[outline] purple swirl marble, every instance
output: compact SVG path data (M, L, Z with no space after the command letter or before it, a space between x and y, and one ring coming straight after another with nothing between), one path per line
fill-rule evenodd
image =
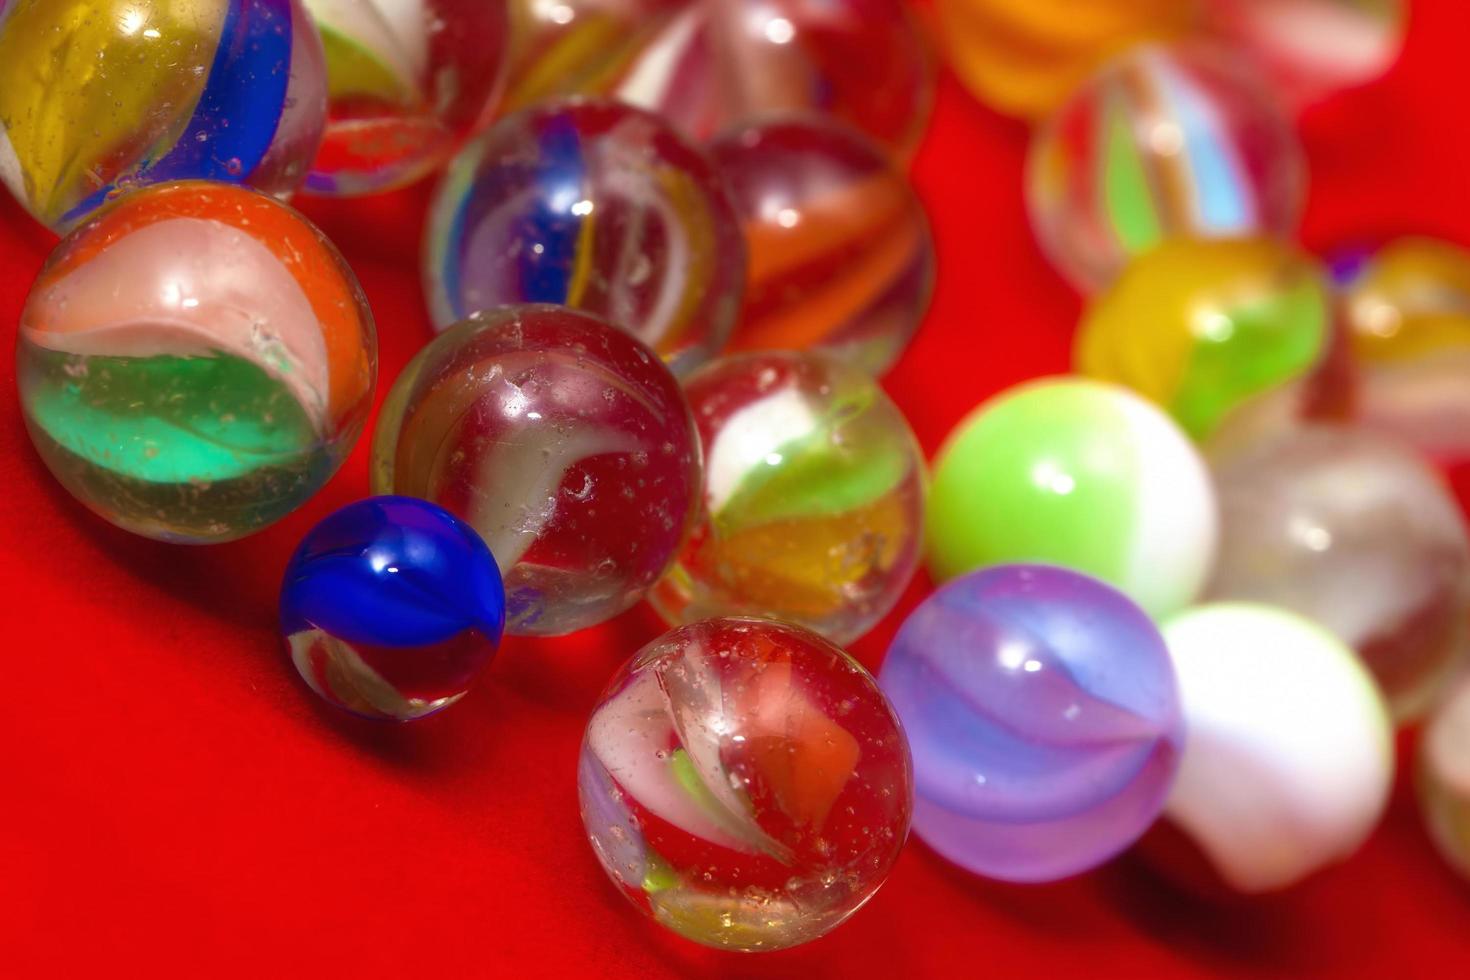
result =
M913 748L917 797L914 826L920 837L947 858L979 875L1017 882L1045 882L1088 871L1130 846L1158 816L1177 768L1184 735L1177 685L1167 648L1152 621L1123 594L1087 576L1046 566L1001 566L979 571L951 582L918 608L899 631L879 677L902 720Z

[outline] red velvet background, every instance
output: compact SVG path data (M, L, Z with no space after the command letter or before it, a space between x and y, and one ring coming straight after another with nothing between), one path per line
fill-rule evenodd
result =
M118 973L496 974L634 976L1083 976L1464 975L1470 964L1470 887L1441 867L1423 833L1404 777L1384 827L1357 858L1281 898L1220 908L1177 895L1132 858L1080 880L1035 889L990 885L951 868L914 840L884 891L845 928L804 949L757 958L717 953L682 942L644 921L606 882L582 836L575 793L575 760L584 719L610 672L660 627L643 608L597 632L554 643L509 642L485 681L455 710L411 728L351 724L318 707L279 656L273 616L278 577L293 545L316 518L366 492L365 443L332 485L302 513L259 537L230 546L182 550L133 538L93 518L54 485L28 443L12 395L0 416L0 596L4 634L0 728L0 974ZM1015 381L1065 369L1078 303L1042 260L1028 232L1020 196L1025 129L978 106L947 76L915 177L933 215L943 271L929 325L887 383L931 453L952 425L981 399ZM1470 139L1465 100L1470 7L1459 0L1418 0L1406 58L1387 80L1313 111L1304 122L1314 181L1304 238L1316 250L1356 237L1415 229L1470 243ZM379 320L386 381L429 335L416 273L424 188L376 202L307 206L361 275ZM13 331L26 291L51 242L6 199L0 209L0 385L14 391ZM855 654L873 667L922 586Z

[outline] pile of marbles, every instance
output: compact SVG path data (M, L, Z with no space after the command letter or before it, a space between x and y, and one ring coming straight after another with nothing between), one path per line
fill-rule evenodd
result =
M1057 53L1056 90L1028 85L996 47L952 35L960 74L997 107L1038 119L1026 167L1026 204L1040 249L1085 301L1073 348L1075 377L1005 392L961 424L936 461L930 528L931 568L939 580L1009 559L1044 560L1087 571L1121 588L1161 623L1181 693L1187 733L1177 776L1142 852L1170 876L1250 894L1280 890L1355 852L1380 820L1394 775L1394 728L1426 722L1417 774L1432 835L1452 864L1464 868L1469 851L1462 691L1470 688L1470 539L1465 522L1467 427L1461 420L1470 373L1470 251L1418 236L1345 244L1321 260L1295 242L1308 178L1292 115L1333 91L1375 79L1396 60L1408 12L1393 0L1205 0L1193 5L1123 1L1093 4L1081 23L990 0L953 0L938 7L947 23L1023 21L1025 37ZM1120 435L1100 404L1107 399L1138 402L1173 428L1171 438ZM1030 528L1010 518L1023 509L1050 518ZM1040 101L1024 105L1009 98L1014 86Z
M284 572L279 617L288 660L315 696L365 719L414 722L458 703L511 635L553 637L596 626L646 600L671 627L619 670L590 713L576 776L588 840L617 889L663 927L716 948L769 951L819 938L855 913L885 881L912 830L945 859L986 878L1039 883L1085 872L1132 847L1189 885L1256 893L1280 890L1353 853L1382 815L1393 771L1393 726L1433 712L1420 752L1424 808L1437 843L1470 870L1470 686L1452 695L1470 624L1470 539L1446 480L1469 460L1470 254L1428 239L1346 249L1326 266L1293 244L1307 173L1288 110L1377 74L1395 58L1402 18L1393 2L1292 3L1107 1L1065 16L998 0L942 0L937 9L959 74L1003 108L1037 117L1026 197L1042 249L1090 301L1076 339L1076 375L1021 384L975 409L929 466L904 416L879 385L924 321L937 261L924 210L905 172L931 101L932 65L912 14L896 0L571 0L551 6L522 0L12 0L0 4L0 179L36 219L64 236L33 288L20 320L17 375L25 421L40 457L70 495L119 528L179 545L224 542L261 531L305 504L344 463L365 428L378 376L375 320L354 274L322 232L284 202L292 193L362 196L437 177L423 242L423 280L436 335L392 383L370 442L371 497L340 510L308 533ZM939 588L904 621L876 679L842 649L887 617L924 564ZM997 23L1031 39L1025 58L992 43ZM1327 30L1325 47L1300 44L1301 25Z

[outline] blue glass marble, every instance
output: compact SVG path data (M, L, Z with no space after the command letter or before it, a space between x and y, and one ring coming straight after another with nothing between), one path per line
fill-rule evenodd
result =
M306 536L288 566L282 586L280 607L281 627L292 662L310 688L332 705L368 718L405 721L424 717L459 701L482 668L493 658L505 625L505 599L499 570L488 547L473 529L434 504L413 498L384 496L353 503L322 521Z
M921 838L950 860L980 875L1015 882L1049 882L1092 869L1131 845L1159 815L1178 766L1184 733L1176 680L1165 643L1151 620L1123 594L1088 576L1047 566L1000 566L976 572L949 583L919 607L901 627L881 671L880 682L899 714L913 747L917 794L914 827Z
M433 321L441 331L477 312L527 303L553 303L595 314L639 338L681 373L722 352L736 324L745 282L746 246L739 220L712 161L661 118L621 103L590 100L551 102L505 118L466 147L448 171L431 208L425 243L424 278Z

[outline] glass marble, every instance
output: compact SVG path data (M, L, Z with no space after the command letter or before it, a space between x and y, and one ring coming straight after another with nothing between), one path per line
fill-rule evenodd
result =
M1400 361L1447 348L1470 348L1470 252L1452 243L1424 237L1403 237L1366 253L1356 250L1339 253L1335 271L1343 295L1344 317L1354 355L1369 365Z
M867 374L819 353L767 352L732 356L709 365L686 381L686 389L704 450L707 476L700 515L674 566L649 597L655 608L672 625L719 615L762 616L803 625L840 644L862 636L894 607L916 570L921 549L925 491L924 460L905 417Z
M0 179L36 219L63 234L109 200L135 187L192 178L244 184L284 197L301 184L322 137L327 93L321 43L298 0L14 0L0 6Z
M50 471L79 502L118 526L152 538L181 543L211 543L243 537L282 518L310 498L336 471L362 432L376 381L377 349L373 318L353 272L326 238L304 217L268 196L231 184L186 182L151 186L119 199L62 241L30 292L19 326L17 369L23 413L33 442Z
M1470 878L1470 682L1462 681L1432 716L1420 738L1416 781L1421 810L1432 839L1449 864L1466 878Z
M1195 867L1198 857L1213 880L1238 893L1255 894L1280 891L1354 854L1378 824L1388 802L1394 775L1393 733L1385 705L1371 677L1350 650L1321 626L1275 607L1228 602L1191 609L1165 622L1164 631L1181 691L1188 734L1177 778L1164 809L1168 824L1196 853L1145 852L1167 873Z
M901 354L926 315L935 282L935 249L925 210L913 188L880 147L855 130L820 117L790 115L739 127L712 141L709 150L730 191L750 251L744 305L731 350L821 349L877 375L886 371Z
M1465 653L1470 622L1470 542L1460 510L1439 475L1404 446L1358 429L1311 425L1243 447L1214 451L1210 457L1222 513L1221 547L1208 592L1214 598L1264 602L1301 613L1328 628L1363 659L1381 683L1400 719L1416 716Z
M1027 166L1026 195L1031 221L1042 248L1060 272L1080 290L1092 293L1110 284L1130 259L1171 237L1219 238L1263 235L1287 238L1294 234L1305 197L1306 173L1303 153L1292 127L1257 78L1226 52L1197 44L1145 45L1110 63L1034 134Z
M1405 440L1451 471L1470 467L1470 252L1450 243L1424 238L1405 238L1387 243L1341 279L1343 319L1348 333L1354 377L1348 414L1366 426Z
M485 539L505 575L509 632L518 635L560 635L598 624L633 606L664 572L694 519L702 476L698 435L678 382L653 353L628 335L589 315L553 306L524 306L474 316L430 343L404 370L384 404L372 448L373 492L404 494L438 503L471 525Z
M1194 600L1202 589L1215 553L1218 529L1215 495L1203 459L1179 427L1156 407L1121 387L1083 379L1044 379L1011 389L980 406L953 431L937 457L931 491L927 546L929 570L941 582L987 565L1024 562L1056 564L1085 572L1117 587L1155 617L1172 613Z
M375 720L413 721L457 703L495 653L504 627L505 603L498 567L483 541L471 528L434 504L410 498L376 497L351 504L320 522L303 540L286 569L280 596L281 630L290 659L305 683L329 705Z
M898 632L880 673L880 683L892 701L911 741L916 781L915 832L948 859L980 875L1016 882L1048 882L1091 870L1127 848L1153 823L1162 808L1183 748L1184 730L1169 652L1151 619L1124 595L1096 580L1061 568L1022 565L988 568L948 583L916 609Z
M966 87L983 102L1007 114L1033 119L1045 117L1075 92L1108 59L1142 42L1168 40L1197 26L1194 4L1177 0L1086 0L1082 3L1053 0L937 0L936 9L948 61Z
M1407 23L1407 4L1402 0L1204 0L1204 29L1252 56L1265 71L1275 89L1296 106L1309 105L1336 90L1372 81L1388 70L1401 54Z
M466 136L492 110L508 70L509 24L505 4L483 0L303 0L320 30L324 44L330 96L326 136L305 183L308 192L326 195L355 195L381 192L409 184L445 164Z
M1325 357L1331 338L1333 305L1324 272L1315 261L1292 246L1265 238L1221 240L1172 239L1132 261L1113 285L1090 303L1077 336L1073 363L1080 374L1125 385L1164 408L1195 438L1206 437L1231 410L1255 395L1308 374Z
M514 42L507 107L518 110L558 96L580 94L612 97L659 113L693 139L703 140L760 114L788 111L812 111L836 117L860 128L902 158L914 151L925 127L933 96L933 71L927 48L902 0L609 0L510 0Z
M817 938L843 923L869 899L887 878L907 837L913 806L913 773L907 741L892 708L871 676L842 650L806 630L765 620L720 619L682 627L649 644L614 676L588 722L577 773L583 823L600 863L625 897L668 930L705 945L743 951L781 950Z
M622 104L594 101L549 103L505 119L471 144L452 165L432 204L425 244L424 278L434 324L443 329L474 312L521 303L556 303L597 314L649 344L681 374L723 350L739 315L747 253L741 229L720 178L706 156L655 116Z
M1313 422L1350 423L1408 443L1442 469L1465 499L1470 500L1470 253L1450 243L1424 238L1403 238L1375 248L1354 247L1338 251L1332 261L1346 343L1340 343L1314 373L1300 383L1251 400L1228 416L1213 442L1249 445L1269 435Z

